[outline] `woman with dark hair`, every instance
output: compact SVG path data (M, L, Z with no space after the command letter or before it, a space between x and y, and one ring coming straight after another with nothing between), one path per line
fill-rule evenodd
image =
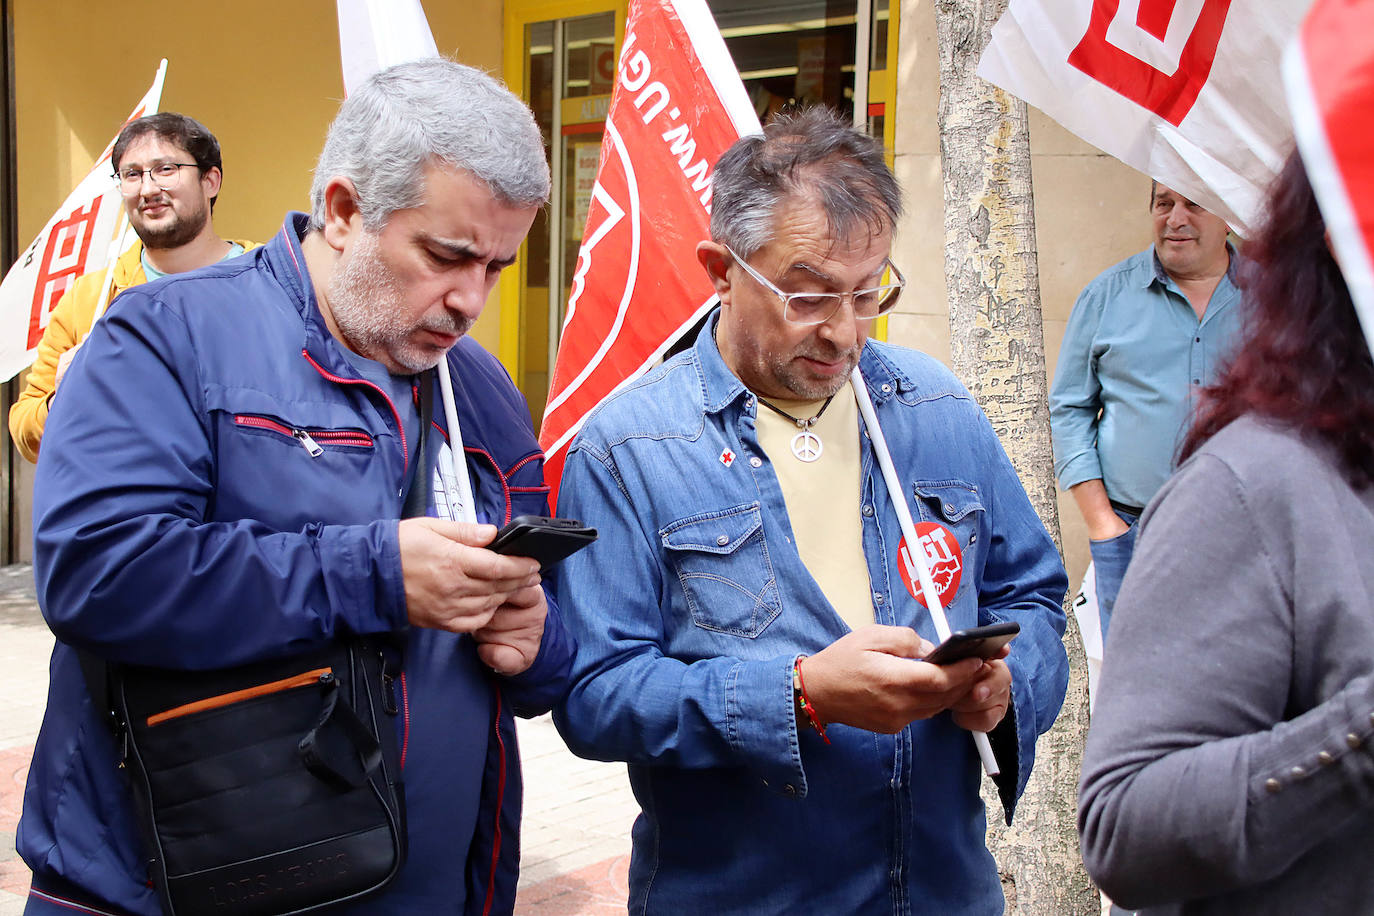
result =
M1300 159L1294 153L1274 184L1265 228L1245 250L1253 268L1246 285L1247 331L1219 384L1203 393L1196 423L1182 448L1183 464L1142 516L1140 539L1118 601L1082 772L1078 823L1088 872L1117 903L1161 913L1365 913L1374 908L1374 364Z

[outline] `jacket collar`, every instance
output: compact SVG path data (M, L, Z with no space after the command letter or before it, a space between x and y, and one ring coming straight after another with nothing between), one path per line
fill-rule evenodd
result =
M1137 277L1140 287L1147 288L1156 282L1166 287L1170 286L1173 282L1161 262L1154 246L1150 246L1148 263L1140 267ZM1229 258L1225 279L1233 285L1237 283L1238 253L1228 240L1225 245Z
M142 263L143 243L136 239L132 246L119 256L115 264L111 300L126 288L146 282L147 278Z
M273 274L290 297L302 320L304 328L303 349L323 368L332 374L348 378L358 377L357 372L341 351L340 346L331 333L319 309L300 242L309 233L309 216L303 212L291 211L286 217L282 228L264 248L264 256Z
M708 414L720 412L743 398L753 398L753 394L724 362L715 339L715 330L721 313L719 307L709 315L694 344L692 352L701 379L704 409ZM914 382L882 354L883 345L870 340L861 351L859 366L874 403L881 403L900 391L905 391L914 387Z
M751 392L724 362L715 338L715 333L720 315L719 305L709 316L698 336L692 352L697 365L702 385L704 407L707 413L716 413L742 398L751 396Z

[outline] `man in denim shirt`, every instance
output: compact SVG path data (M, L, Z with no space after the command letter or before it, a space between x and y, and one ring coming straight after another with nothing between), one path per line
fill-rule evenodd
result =
M1057 478L1074 498L1088 526L1102 636L1105 641L1115 599L1133 550L1136 522L1147 503L1173 472L1175 453L1191 417L1193 390L1213 382L1240 331L1239 292L1235 282L1238 259L1227 241L1228 224L1168 187L1152 183L1151 208L1155 245L1103 272L1080 294L1066 327L1050 399Z
M692 347L611 399L591 416L566 458L559 511L598 527L601 540L563 563L560 596L579 643L571 693L555 717L572 750L590 758L626 761L642 814L634 825L629 908L631 913L1001 913L1004 904L995 863L985 846L980 764L969 731L988 732L1003 772L998 782L1008 818L1031 770L1036 736L1050 727L1063 700L1068 671L1062 644L1065 571L990 426L972 398L944 367L919 353L866 340L874 317L890 310L904 282L888 258L902 197L879 145L825 110L780 118L725 152L713 176L712 237L697 252L722 301ZM938 666L921 661L936 633L916 587L891 496L884 484L848 378L856 365L865 379L912 512L953 629L1013 619L1022 629L1006 657Z

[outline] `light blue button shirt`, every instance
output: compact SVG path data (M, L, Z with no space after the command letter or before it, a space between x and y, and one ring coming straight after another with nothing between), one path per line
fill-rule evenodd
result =
M1231 262L1200 320L1186 297L1164 270L1152 247L1104 271L1080 294L1066 327L1050 397L1056 475L1063 489L1100 477L1112 501L1143 508L1172 473L1178 448L1191 420L1196 389L1214 383L1239 335L1241 321L1240 292L1235 283L1239 257L1228 244Z

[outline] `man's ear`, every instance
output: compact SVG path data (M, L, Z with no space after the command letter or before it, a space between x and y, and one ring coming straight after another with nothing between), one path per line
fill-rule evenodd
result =
M349 237L355 232L363 230L363 218L358 206L355 187L349 179L337 176L327 182L324 191L324 223L322 229L322 234L326 242L337 251L342 252Z
M713 241L707 240L699 243L696 250L698 260L706 272L722 304L729 304L731 282L728 276L728 269L732 261L732 257L723 245Z
M212 167L201 176L201 180L205 195L207 200L215 198L218 194L222 183L222 171L217 167Z

